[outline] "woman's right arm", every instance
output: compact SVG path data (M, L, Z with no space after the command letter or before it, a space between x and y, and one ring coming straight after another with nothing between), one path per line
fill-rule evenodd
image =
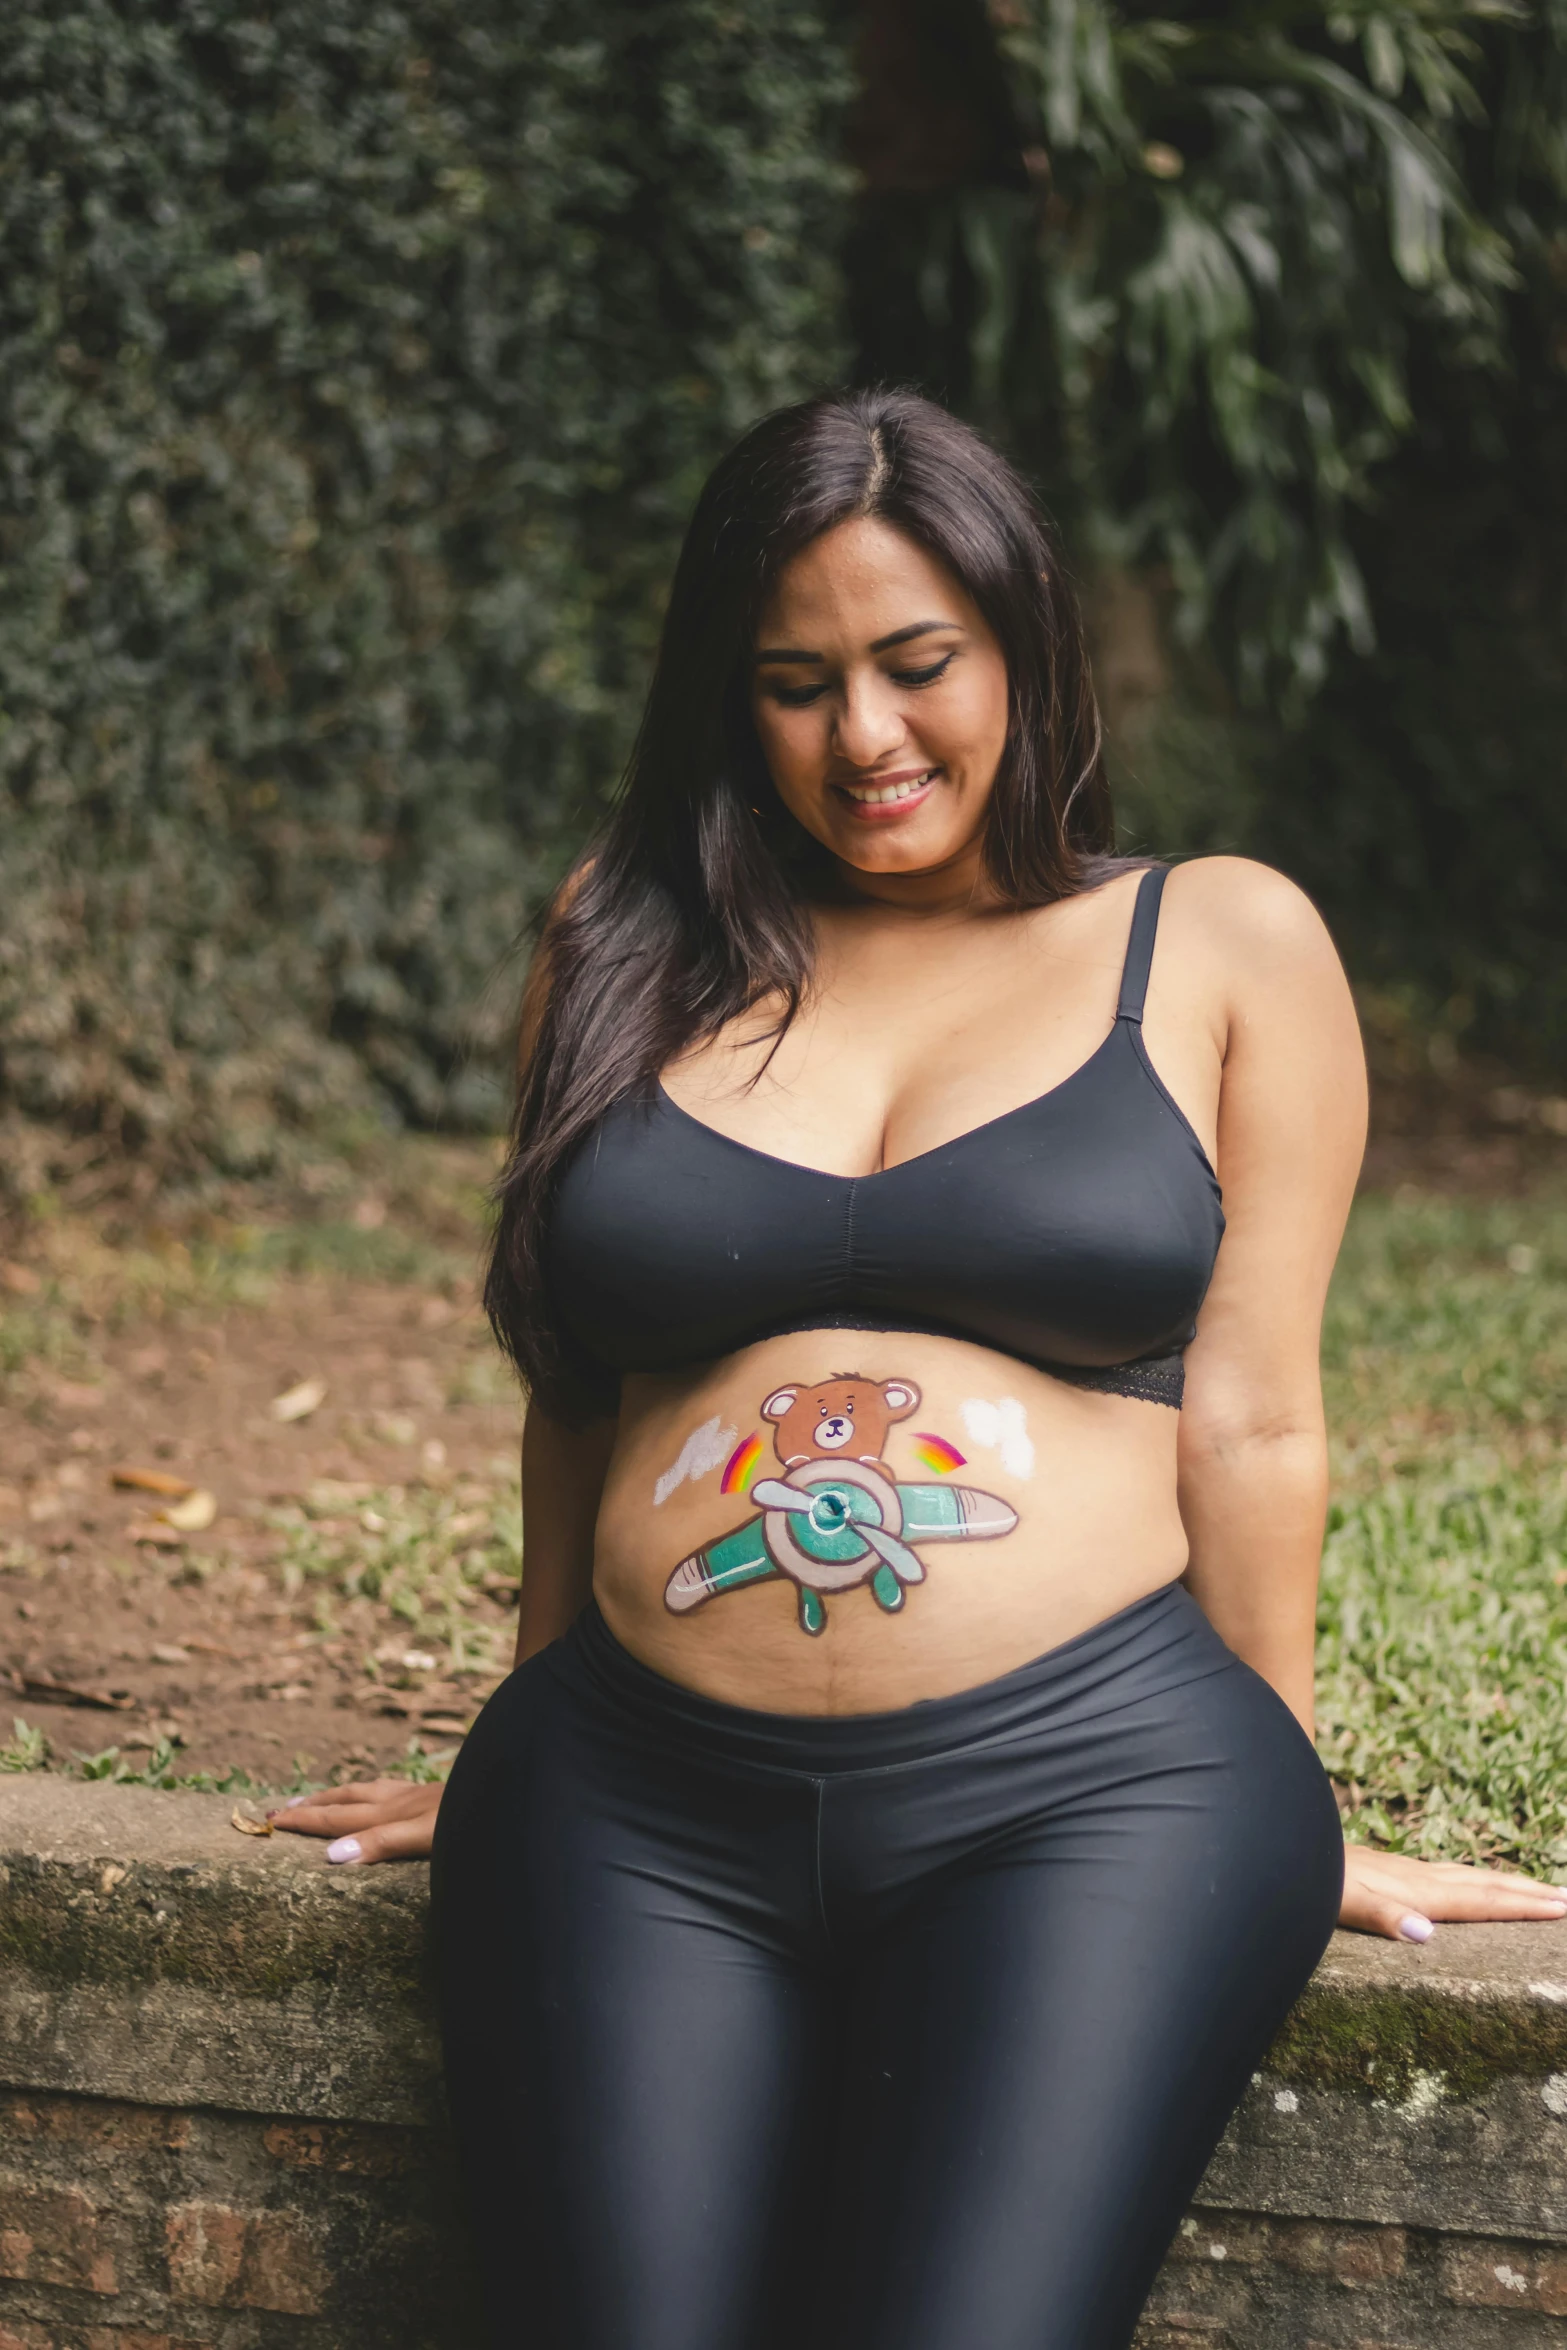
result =
M577 1431L550 1419L530 1404L524 1424L522 1448L522 1481L525 1563L519 1598L515 1665L520 1665L563 1634L590 1597L597 1516L618 1423L600 1419Z
M523 1429L522 1490L525 1549L514 1665L519 1666L563 1635L591 1592L594 1529L618 1423L603 1419L576 1431L552 1420L530 1405ZM443 1787L382 1779L295 1798L268 1813L275 1828L330 1839L327 1860L343 1864L427 1857Z

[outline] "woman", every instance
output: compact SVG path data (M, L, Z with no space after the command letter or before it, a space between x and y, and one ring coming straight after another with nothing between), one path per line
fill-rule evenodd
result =
M1020 480L984 442L921 398L883 391L818 398L758 425L709 481L681 557L646 719L616 816L556 902L526 1000L521 1102L487 1295L531 1394L522 1451L528 1551L516 1659L440 1791L376 1785L299 1803L287 1818L348 1863L425 1852L432 1841L452 2109L479 2220L494 2341L545 2350L751 2350L774 2341L886 2350L1099 2350L1122 2345L1234 2102L1320 1956L1334 1922L1424 1940L1437 1917L1561 1917L1567 1900L1526 1880L1348 1851L1310 1740L1314 1598L1326 1492L1318 1323L1364 1140L1364 1077L1350 995L1319 919L1279 875L1224 857L1163 871L1117 858L1080 630L1057 554Z

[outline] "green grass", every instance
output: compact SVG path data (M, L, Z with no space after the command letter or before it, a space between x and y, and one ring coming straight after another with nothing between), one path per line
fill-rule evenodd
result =
M1505 1858L1557 1872L1567 1865L1567 1224L1567 1199L1485 1203L1402 1196L1359 1203L1334 1286L1324 1341L1325 1383L1335 1451L1335 1494L1324 1557L1319 1624L1319 1744L1358 1837L1427 1857Z
M49 1738L19 1715L13 1720L13 1740L0 1743L0 1774L40 1771L61 1766L62 1774L86 1781L149 1787L165 1791L214 1792L256 1798L298 1793L321 1783L309 1776L309 1757L296 1756L291 1777L281 1782L260 1782L238 1767L217 1771L180 1771L173 1742L159 1739L144 1765L127 1760L116 1745L93 1755L74 1755L68 1765L56 1766ZM377 1767L379 1776L404 1778L416 1783L444 1780L456 1751L455 1747L427 1754L416 1736L400 1759Z
M308 1596L318 1633L335 1633L341 1608L357 1601L373 1602L378 1629L393 1631L407 1650L440 1652L435 1661L446 1672L500 1673L506 1669L516 1628L512 1618L497 1624L485 1595L515 1590L520 1574L521 1523L512 1464L496 1463L505 1486L471 1483L452 1492L418 1486L363 1489L319 1481L300 1503L274 1510L270 1522L284 1539L274 1568L286 1597ZM363 1660L369 1678L388 1679L374 1651Z
M1510 1447L1534 1435L1558 1445L1567 1425L1567 1197L1487 1203L1402 1194L1357 1202L1334 1282L1324 1336L1323 1363L1330 1422L1351 1474L1367 1446L1384 1465L1395 1465L1407 1449L1470 1440Z

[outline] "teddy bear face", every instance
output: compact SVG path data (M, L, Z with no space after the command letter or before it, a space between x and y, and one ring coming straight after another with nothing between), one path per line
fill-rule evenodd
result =
M919 1406L920 1390L906 1379L878 1383L847 1375L809 1387L782 1387L762 1403L762 1416L774 1424L776 1453L785 1468L816 1458L852 1458L869 1461L880 1459L890 1425L909 1416Z

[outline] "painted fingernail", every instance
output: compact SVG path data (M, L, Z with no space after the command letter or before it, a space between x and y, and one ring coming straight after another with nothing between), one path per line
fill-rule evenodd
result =
M362 1857L361 1846L358 1839L353 1837L345 1837L337 1840L327 1847L326 1858L330 1863L349 1863L359 1861Z
M295 1794L288 1799L278 1808L285 1810L296 1808L312 1800L312 1795L308 1791Z
M1418 1943L1429 1941L1434 1932L1433 1921L1412 1912L1401 1920L1399 1928L1400 1937Z

